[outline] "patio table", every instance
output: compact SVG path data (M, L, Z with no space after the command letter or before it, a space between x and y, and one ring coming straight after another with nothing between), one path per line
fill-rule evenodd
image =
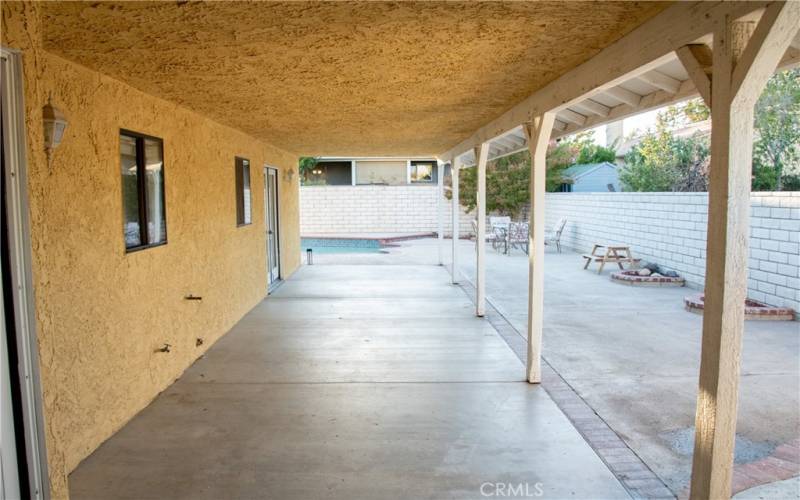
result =
M582 255L585 260L584 269L587 269L592 262L599 262L598 274L602 273L603 268L606 263L617 263L620 269L624 269L623 262L627 262L631 266L640 260L633 257L629 246L623 245L614 245L594 244L591 253Z

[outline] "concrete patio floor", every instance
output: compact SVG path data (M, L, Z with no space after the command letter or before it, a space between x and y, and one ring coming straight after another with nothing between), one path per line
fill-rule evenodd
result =
M567 251L560 255L548 247L545 260L544 358L627 444L678 495L685 494L691 470L691 459L702 324L702 316L684 311L682 297L697 291L686 288L640 288L611 283L608 276L616 267L604 269L603 275L583 270L580 255ZM797 322L747 321L742 356L736 458L737 465L755 462L770 456L779 445L800 438L800 326ZM520 333L526 333L528 261L520 250L508 257L487 249L487 297ZM438 254L434 238L404 242L386 254L318 256L317 262L398 263L436 263ZM475 243L460 241L460 268L470 280L474 277ZM793 497L800 498L796 481L784 484ZM445 263L450 264L451 240L446 240ZM800 465L781 463L800 475Z
M88 458L69 477L73 499L238 498L315 499L484 498L496 488L523 485L530 494L541 492L541 498L628 498L628 494L541 387L524 383L524 367L487 321L473 317L473 306L460 288L452 286L443 267L414 265L364 266L305 266L223 337L175 383Z

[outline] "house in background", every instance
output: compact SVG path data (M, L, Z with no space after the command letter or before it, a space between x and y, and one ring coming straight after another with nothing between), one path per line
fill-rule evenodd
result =
M620 186L617 165L607 162L602 163L588 164L576 164L562 171L563 181L559 189L560 192L593 192L620 191Z
M442 209L450 213L451 204L443 195L445 179L450 173L449 165L440 165L436 160L429 157L354 157L321 157L313 168L302 174L300 192L300 230L303 237L338 236L373 234L388 236L430 235L441 230L446 234L452 234L452 220L449 216L440 230L437 215ZM471 232L471 220L475 217L462 209L459 224L461 235ZM439 183L439 168L443 168L441 183Z
M302 181L304 186L326 186L341 185L345 186L372 185L399 186L421 184L436 184L438 172L437 160L429 158L376 158L357 158L325 157L320 159L315 167L304 175Z

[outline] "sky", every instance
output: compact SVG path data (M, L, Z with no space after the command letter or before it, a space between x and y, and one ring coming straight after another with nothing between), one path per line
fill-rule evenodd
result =
M623 119L623 137L628 137L636 132L642 133L649 128L655 128L657 113L664 108L660 108L627 118ZM593 136L596 143L603 146L609 146L606 142L606 125L601 126L588 130Z

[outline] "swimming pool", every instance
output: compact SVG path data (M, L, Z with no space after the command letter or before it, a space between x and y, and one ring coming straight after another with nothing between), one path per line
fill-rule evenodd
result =
M310 247L315 254L330 253L378 253L385 252L379 240L371 239L322 238L301 238L301 250L304 254Z

